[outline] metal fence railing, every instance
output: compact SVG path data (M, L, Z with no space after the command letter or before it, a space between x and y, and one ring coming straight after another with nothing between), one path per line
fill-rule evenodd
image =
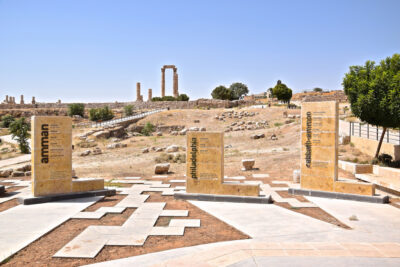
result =
M149 115L157 113L163 111L168 110L168 108L161 108L163 109L158 109L144 112L130 116L110 120L101 122L91 123L92 122L84 123L79 123L75 125L75 127L84 128L88 128L92 127L95 128L105 126L110 126L119 123L128 121L145 117Z
M379 141L380 138L383 131L383 128L367 124L365 124L357 122L349 122L349 135L352 136L362 137L365 138ZM400 131L387 128L383 141L383 142L398 145L400 145Z
M166 108L164 109L158 109L149 111L134 115L112 120L101 122L94 123L90 126L94 128L100 127L107 126L123 122L141 118L145 117L149 115L157 113L168 109Z

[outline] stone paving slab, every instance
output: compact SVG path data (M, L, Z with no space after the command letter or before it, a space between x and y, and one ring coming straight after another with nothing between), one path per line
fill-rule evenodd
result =
M233 241L214 243L182 248L168 250L115 260L88 265L100 267L115 266L123 267L128 266L206 266L286 266L329 266L333 267L340 266L398 266L400 262L400 252L398 243L386 244L396 249L392 250L388 250L385 243L372 244L360 243L352 243L353 248L368 246L362 249L350 249L346 247L346 243L331 242L319 243L281 243L261 242L253 240L238 240Z
M175 189L173 190L186 190L186 186L177 186L173 188Z
M269 174L252 174L253 178L269 178Z
M150 235L155 236L153 235L171 236L171 235L176 236L183 236L185 227L183 226L170 226L166 227L153 227L150 233Z
M169 188L170 186L170 184L153 184L155 185L151 185L150 188Z
M183 179L173 179L168 181L170 183L184 183L187 181Z
M169 226L174 226L193 227L200 227L200 220L198 219L171 219Z
M153 178L168 178L168 175L155 175L153 176L151 177Z
M53 229L63 223L76 213L88 207L104 197L91 197L89 198L85 198L54 202L35 205L20 205L2 212L0 214L0 262L12 255Z
M165 227L156 227L154 226L159 216L172 216L181 217L188 216L188 210L164 210L166 202L145 202L149 196L144 193L148 191L159 192L163 194L173 194L175 188L169 188L170 184L164 184L160 181L145 181L145 184L135 184L128 188L121 188L121 194L128 195L114 207L107 207L101 208L94 212L81 212L76 216L98 216L107 212L114 212L119 213L128 207L135 207L137 208L129 218L124 222L122 226L90 226L84 231L59 250L54 256L55 257L94 258L105 245L128 246L142 246L149 235L183 235L185 227L197 227L201 224L199 220L188 220L185 222L178 221L176 222L172 221L172 225Z
M227 177L227 179L241 180L245 180L245 177L243 176L235 176L233 177Z
M186 210L162 210L161 214L159 215L162 216L169 216L184 217L188 216L188 213L190 213Z
M121 179L132 180L138 180L142 178L140 177L124 177Z
M68 257L77 258L75 257L82 258L94 258L100 251L106 243L109 238L105 235L100 235L94 227L90 226L87 228L70 242L61 250L56 253L53 257Z
M93 212L80 212L70 218L77 219L98 219L102 218L105 214L110 213L119 214L123 212L126 208L124 207L102 207L97 210Z

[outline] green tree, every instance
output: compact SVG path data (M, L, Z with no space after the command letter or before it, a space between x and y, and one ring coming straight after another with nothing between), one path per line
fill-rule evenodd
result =
M149 122L147 122L141 132L143 135L148 136L153 132L154 132L154 125Z
M29 132L30 128L30 124L25 121L25 118L20 118L11 123L9 129L13 139L17 140L21 153L27 154L31 152L30 151L28 140L30 136Z
M323 89L317 87L312 90L315 92L323 92Z
M177 99L179 101L189 101L189 97L185 94L180 94Z
M134 106L132 105L126 105L128 106L124 106L124 115L127 116L132 116L133 114L133 110Z
M395 54L381 61L379 65L375 65L375 61L367 61L364 66L351 66L349 72L345 74L343 81L344 90L350 102L353 114L362 120L373 125L381 126L383 129L374 158L378 158L383 139L386 132L387 128L395 128L400 126L400 54Z
M288 108L290 104L290 100L292 96L292 90L289 88L279 80L278 81L275 87L273 88L272 93L273 91L273 96L277 98L277 99L286 103L288 103Z
M111 120L114 116L114 115L111 109L110 110L108 106L106 106L102 108L94 108L89 110L89 119L92 121L104 121Z
M157 102L162 101L162 98L160 97L153 97L151 101L153 102Z
M215 99L228 100L232 100L233 94L232 90L229 89L222 85L220 85L213 90L211 94L214 100Z
M78 115L82 117L84 116L84 110L85 108L83 103L73 103L68 105L68 110L67 112L68 116Z
M249 92L247 85L244 84L239 82L238 82L231 84L229 88L232 92L232 99L236 99L237 100L241 98L243 96L247 95Z
M4 128L9 128L10 124L15 121L15 119L12 115L8 114L1 117L1 127Z

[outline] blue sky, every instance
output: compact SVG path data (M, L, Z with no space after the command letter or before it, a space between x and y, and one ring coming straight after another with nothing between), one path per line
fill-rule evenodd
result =
M143 95L147 100L147 88L153 88L153 96L160 96L161 67L165 64L175 64L178 68L180 92L188 94L192 99L210 96L212 89L221 84L229 86L232 82L242 82L248 85L251 93L260 93L273 86L279 78L296 92L317 87L328 89L341 89L342 78L350 65L362 64L369 59L377 61L400 51L400 0L296 1L260 1L250 0L178 1L64 0L41 1L0 0L0 100L7 94L15 96L19 101L19 95L24 94L27 101L36 96L37 101L55 102L60 99L65 102L131 101L135 99L136 82L141 82ZM166 71L166 89L168 95L172 95L172 71Z

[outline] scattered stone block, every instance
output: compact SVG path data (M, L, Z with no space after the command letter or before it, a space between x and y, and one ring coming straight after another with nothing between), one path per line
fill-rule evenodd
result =
M10 177L13 171L13 169L7 169L5 170L1 170L0 173L0 177L5 178L9 177L9 175Z
M100 148L98 147L96 147L92 152L93 155L97 155L102 154L102 152Z
M142 153L149 153L149 148L143 148L142 151Z
M244 168L244 170L249 171L247 170L252 170L255 164L255 160L253 159L243 159L242 162L242 164Z
M84 156L88 156L91 152L90 150L85 150L85 151L80 153L79 156L84 157Z
M21 171L15 171L12 173L12 177L21 177L25 176L25 173Z
M168 163L162 163L160 164L156 164L155 167L155 174L167 174L169 170L170 166L170 164Z
M178 152L179 150L179 146L175 145L170 145L172 146L167 147L166 152L169 153Z

